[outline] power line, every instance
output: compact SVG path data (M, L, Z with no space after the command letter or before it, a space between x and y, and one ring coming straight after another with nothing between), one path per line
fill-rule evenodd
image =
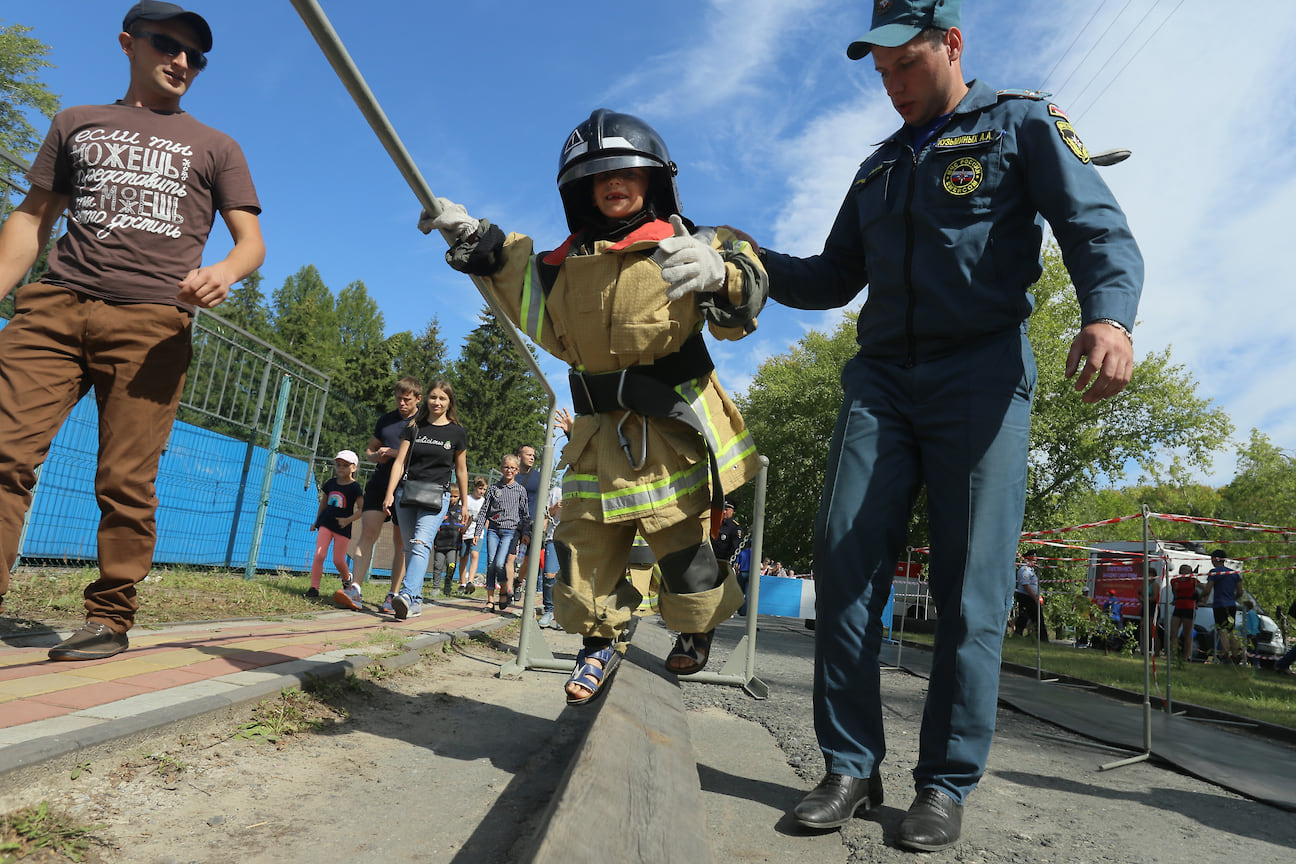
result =
M1108 82L1104 87L1084 109L1076 114L1077 119L1095 105L1125 70L1173 16L1183 4L1185 0L1181 0L1144 41L1134 53Z
M1100 65L1099 70L1106 69L1116 56L1125 46L1159 4L1161 0L1154 0L1141 18ZM1078 104L1082 98L1098 80L1098 74L1090 76L1085 86L1077 96L1072 100L1072 104ZM1134 56L1138 56L1136 51Z
M1082 59L1057 89L1057 92L1061 93L1080 69L1090 57L1099 44L1101 44L1114 25L1124 14L1134 0L1126 0L1125 4L1104 30L1086 53Z
M1079 39L1090 26L1101 10L1109 0L1103 0L1094 10L1089 19L1084 26L1078 29L1075 36L1072 41L1060 55L1043 80L1039 89L1046 92L1048 82L1061 63L1071 53Z

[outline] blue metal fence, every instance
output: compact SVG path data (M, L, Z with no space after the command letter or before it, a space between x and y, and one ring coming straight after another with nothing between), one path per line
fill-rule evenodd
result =
M262 474L269 451L259 447L249 448L245 442L177 421L160 463L157 490L160 502L155 563L242 568L247 562ZM54 440L37 485L21 553L24 558L92 561L97 559L96 531L100 516L93 490L98 447L97 408L92 397L81 399ZM308 530L318 508L318 489L307 461L280 454L277 460L258 560L258 570L308 570L313 552L314 534Z

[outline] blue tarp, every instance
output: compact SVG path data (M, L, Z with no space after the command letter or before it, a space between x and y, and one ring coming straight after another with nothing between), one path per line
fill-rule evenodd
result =
M177 421L161 460L156 487L160 502L155 563L245 568L251 543L267 450L226 436ZM21 553L24 558L95 561L97 557L96 529L101 515L93 492L98 442L97 407L92 397L80 400L56 436L37 485ZM280 454L276 462L257 563L258 569L308 570L313 553L314 534L308 530L318 508L319 494L308 462Z

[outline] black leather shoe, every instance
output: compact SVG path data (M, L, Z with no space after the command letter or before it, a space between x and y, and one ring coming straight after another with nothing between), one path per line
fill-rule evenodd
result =
M944 792L933 787L927 787L920 790L898 828L896 840L899 845L908 849L920 851L940 851L956 844L960 837L963 808Z
M50 660L93 660L111 657L128 649L128 639L125 633L115 633L106 625L100 622L87 621L82 628L74 633L60 644L50 649L48 655Z
M867 780L838 773L828 773L812 791L808 793L794 809L792 814L800 825L813 829L830 829L846 825L860 808L866 811L880 806L883 801L883 787L879 772L875 772Z

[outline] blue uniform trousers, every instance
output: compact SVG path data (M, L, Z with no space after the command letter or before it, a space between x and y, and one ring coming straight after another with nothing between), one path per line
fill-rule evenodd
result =
M908 519L921 484L927 486L930 520L929 583L938 616L932 670L921 729L919 762L914 770L915 788L938 787L961 804L983 774L994 729L1002 643L1014 586L1014 566L1024 506L1031 401L1036 383L1035 362L1024 330L988 338L957 353L910 367L857 355L843 369L844 398L831 445L825 487L816 525L815 566L817 612L814 696L816 733L829 771L867 778L885 755L878 660L885 606L898 560L905 550Z

